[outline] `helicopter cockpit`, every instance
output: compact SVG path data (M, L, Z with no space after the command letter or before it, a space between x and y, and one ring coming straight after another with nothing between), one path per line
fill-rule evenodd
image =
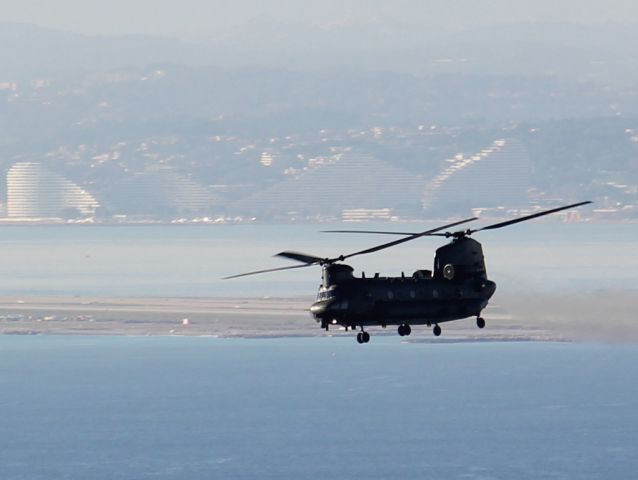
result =
M353 274L354 270L351 266L344 264L337 264L331 263L323 266L322 273L322 287L327 288L331 286L354 278Z

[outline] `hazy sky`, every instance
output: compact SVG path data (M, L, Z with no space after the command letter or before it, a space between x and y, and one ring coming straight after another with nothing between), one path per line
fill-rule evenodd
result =
M462 28L508 21L569 21L579 23L613 22L638 23L638 2L633 0L443 0L324 0L311 2L304 0L50 0L0 0L0 21L11 21L37 24L79 33L112 34L145 33L175 36L207 35L223 29L264 18L278 19L284 22L325 24L337 21L377 18L395 25L399 22L424 27Z

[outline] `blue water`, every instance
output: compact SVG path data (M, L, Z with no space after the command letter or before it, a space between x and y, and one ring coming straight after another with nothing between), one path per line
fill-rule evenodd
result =
M191 226L83 226L0 227L0 292L4 295L176 296L205 297L218 296L313 295L320 280L318 268L300 269L228 281L220 280L225 276L257 269L287 266L295 263L272 256L286 248L326 257L353 252L390 240L395 237L323 234L319 230L343 225L299 225ZM553 291L557 288L595 290L603 288L636 288L638 284L638 225L549 224L530 222L501 230L481 232L475 237L483 243L489 276L499 285L498 293L516 289ZM374 254L355 257L348 261L358 273L409 274L420 268L432 268L434 250L446 240L429 237ZM372 225L365 224L364 228L375 228L419 231L432 228L434 224Z
M117 479L310 478L583 479L634 478L638 468L638 371L638 347L588 344L507 343L455 344L406 344L377 336L363 348L348 339L329 338L258 340L138 337L0 337L0 479Z

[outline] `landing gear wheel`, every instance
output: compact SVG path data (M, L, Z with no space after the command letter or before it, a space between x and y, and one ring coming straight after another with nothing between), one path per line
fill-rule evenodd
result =
M478 328L482 329L485 327L486 323L483 317L478 317L476 322Z
M357 342L360 344L368 343L370 340L370 336L368 332L362 331L357 334Z
M401 336L409 336L411 333L411 328L409 325L405 324L401 324L398 328L398 334Z
M439 325L435 325L433 329L433 334L438 337L439 336L441 335L442 331L440 326Z

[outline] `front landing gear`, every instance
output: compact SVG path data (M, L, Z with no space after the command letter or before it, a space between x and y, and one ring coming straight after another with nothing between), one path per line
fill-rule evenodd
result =
M357 342L360 344L368 343L370 340L370 336L368 332L363 331L363 328L362 331L357 334Z
M439 336L440 336L442 332L441 327L437 324L436 324L433 329L433 334L438 337Z
M398 334L401 336L409 336L411 333L411 329L410 325L406 324L401 324L403 325L399 325L398 330Z
M477 326L479 329L483 329L485 327L486 323L484 319L484 318L480 317L477 317L477 321L476 322Z

